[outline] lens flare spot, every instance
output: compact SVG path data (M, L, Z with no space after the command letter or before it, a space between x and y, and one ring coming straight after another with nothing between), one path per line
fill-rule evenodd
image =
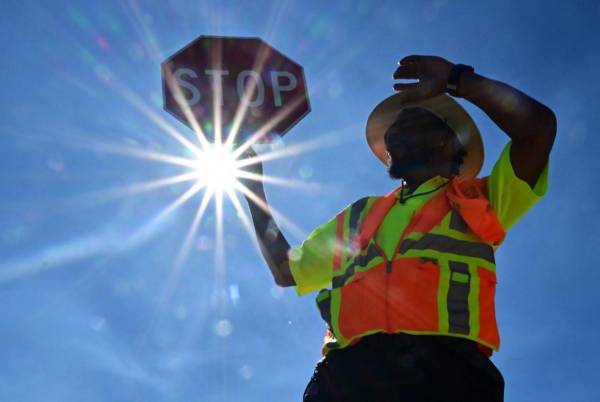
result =
M232 325L230 321L225 319L224 319L217 322L214 328L216 334L222 337L226 337L230 335L232 332Z
M304 179L310 179L313 175L313 169L311 166L305 165L301 167L299 171L300 176Z
M106 322L104 318L102 317L94 316L90 321L90 326L92 330L96 332L100 332L104 330L106 326Z
M239 289L238 285L237 285L234 284L229 286L229 297L232 303L232 304L236 305L240 297Z
M288 251L288 258L292 261L299 261L302 256L302 250L297 246L292 246Z
M95 39L97 45L101 48L105 50L108 50L110 47L110 45L107 39L104 37L100 35L97 35Z
M211 249L212 247L212 239L207 236L203 235L198 238L198 239L196 243L197 249L201 251L206 251Z
M65 167L64 163L62 160L58 159L49 159L48 164L49 168L58 173L60 173L64 171Z
M183 320L187 318L188 314L188 309L183 305L178 305L175 309L175 317L179 320Z
M95 66L94 70L97 76L102 82L106 83L110 83L112 80L112 76L111 72L106 66L102 65L99 65Z
M274 299L278 300L282 298L284 294L284 289L281 287L274 285L271 288L270 294Z
M240 375L243 379L248 380L252 378L253 372L252 367L246 364L240 368Z

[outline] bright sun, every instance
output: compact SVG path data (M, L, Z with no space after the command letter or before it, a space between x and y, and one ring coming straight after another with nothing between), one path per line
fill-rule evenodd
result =
M217 143L210 144L197 156L195 170L197 183L213 194L220 194L233 190L238 183L237 178L241 172L237 165L237 161L232 148L229 144Z

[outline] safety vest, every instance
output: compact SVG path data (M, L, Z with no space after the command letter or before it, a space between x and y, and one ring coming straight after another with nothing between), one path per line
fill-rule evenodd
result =
M333 275L331 288L321 290L317 297L317 305L327 326L322 353L355 343L363 337L376 332L447 335L470 339L495 350L499 349L500 340L496 321L494 304L496 281L494 253L505 234L486 196L487 177L465 180L454 177L446 188L422 205L403 232L392 256L389 260L374 240L376 231L388 211L396 201L395 190L375 201L361 223L357 222L366 200L359 200L337 215L337 240L333 260Z

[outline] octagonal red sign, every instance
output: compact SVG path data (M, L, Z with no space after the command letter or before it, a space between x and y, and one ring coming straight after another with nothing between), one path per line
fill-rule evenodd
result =
M236 142L257 132L264 133L260 142L268 142L273 134L283 135L309 112L310 108L303 68L259 38L201 36L162 63L164 108L182 122L193 129L195 124L189 120L194 119L210 141L214 140L215 128L220 116L223 138L227 137L235 121L240 126Z

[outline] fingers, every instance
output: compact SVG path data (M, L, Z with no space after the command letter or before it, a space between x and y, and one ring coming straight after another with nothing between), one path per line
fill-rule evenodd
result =
M398 63L399 65L393 75L393 79L415 79L419 81L410 83L404 82L394 83L393 88L397 91L401 91L401 97L403 101L408 102L418 101L438 95L444 91L445 83L441 83L441 75L438 70L443 70L440 62L438 66L432 62L437 60L435 56L410 55L401 59ZM443 59L438 60L443 61Z
M392 86L396 90L409 90L418 88L419 84L420 83L396 83Z
M406 64L398 67L395 71L393 75L393 78L397 79L406 78L416 78L418 77L417 72L417 65L415 64Z
M416 55L410 55L401 59L398 64L402 65L407 64L413 63L417 63L418 61L422 56Z

